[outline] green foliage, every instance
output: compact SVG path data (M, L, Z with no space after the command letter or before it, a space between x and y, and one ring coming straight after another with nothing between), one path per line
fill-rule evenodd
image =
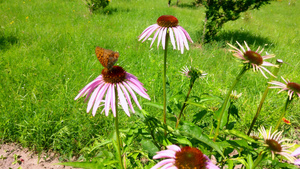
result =
M161 107L162 99L162 49L149 48L150 42L146 40L143 44L137 41L137 36L148 26L155 23L159 16L165 14L175 15L179 20L179 24L187 30L194 41L200 38L198 25L204 17L204 8L168 8L164 0L150 1L141 0L133 1L115 1L106 8L112 15L91 15L81 0L55 0L25 1L12 0L1 1L0 8L0 32L0 136L1 142L17 142L36 151L53 150L61 155L61 160L69 160L74 156L86 162L90 161L103 168L111 164L112 168L117 165L112 141L114 137L113 117L111 113L107 118L99 109L95 117L86 113L86 103L83 98L78 101L73 101L78 91L100 74L102 68L94 53L94 46L99 46L120 52L118 64L130 73L134 74L144 84L151 98L151 104L144 104L145 100L138 98L144 110L138 111L129 117L120 111L120 120L121 138L124 145L122 152L129 168L149 168L159 161L151 159L154 152L169 144L187 145L200 148L206 155L214 155L218 163L226 167L255 162L259 154L252 151L262 145L253 141L243 134L249 127L262 93L265 89L267 80L258 73L248 71L235 89L244 94L229 109L229 126L224 126L216 143L211 142L216 120L214 117L227 90L240 68L238 63L227 50L226 42L242 41L246 40L252 49L263 46L266 52L275 54L285 62L278 75L299 82L300 63L299 59L300 47L299 31L300 19L298 14L299 4L289 5L287 1L275 2L258 10L249 11L247 19L243 15L234 22L227 22L215 42L201 46L197 43L190 45L190 50L182 54L169 49L168 68L167 72L170 88L167 138L164 138ZM279 114L286 97L286 92L277 93L276 89L270 91L254 130L261 125L271 126L275 119ZM174 128L175 121L189 87L189 79L179 73L179 68L190 65L197 66L209 74L205 78L196 80L179 130ZM292 102L287 111L286 118L291 120L292 125L284 125L280 130L284 129L284 136L293 139L299 139L300 103L298 98ZM282 163L276 157L273 161L269 154L258 168L293 168L292 164ZM224 159L221 154L228 157L235 149L241 154L233 154L233 158ZM252 161L247 155L252 154ZM176 93L182 93L177 98ZM275 60L269 59L273 64Z
M248 10L258 9L263 5L267 4L271 1L269 0L207 0L203 3L206 8L205 14L206 14L205 18L204 33L204 38L205 42L209 42L215 39L215 38L217 34L226 22L231 21L237 20L242 12L246 12Z
M110 0L85 0L86 4L90 11L90 13L92 13L100 9L102 9L109 5Z

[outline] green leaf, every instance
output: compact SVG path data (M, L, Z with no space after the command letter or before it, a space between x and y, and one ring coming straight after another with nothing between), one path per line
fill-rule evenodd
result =
M163 110L163 104L154 103L150 102L146 102L143 104L147 105L157 108Z
M252 149L250 150L254 149L250 146L248 144L246 140L229 140L225 141L227 142L234 148L241 147L239 148L248 149Z
M231 130L224 130L224 133L229 134L231 134L243 139L244 139L251 142L256 142L254 139L243 133L239 131L233 129Z
M148 152L150 156L154 156L159 150L152 141L143 139L141 142L142 148L147 151L148 151Z
M224 157L224 156L221 149L219 145L214 142L206 135L202 133L202 129L196 125L192 123L186 122L184 122L184 123L179 129L182 134L193 138L196 139L201 142L206 144L216 150L220 155Z
M191 147L192 147L192 143L185 137L177 137L176 139L179 144L181 145L184 144L182 145L187 145Z
M227 122L228 110L230 103L230 102L229 100L224 111L223 115L221 119L220 128L221 129L225 126ZM216 120L220 118L218 117L221 115L221 111L223 107L224 106L226 105L222 104L222 106L215 112L214 116Z
M247 156L248 167L251 169L253 166L253 161L252 156L253 155L249 154Z
M201 112L195 114L193 117L193 121L191 122L195 123L201 120L208 112L207 110L204 110L200 111Z

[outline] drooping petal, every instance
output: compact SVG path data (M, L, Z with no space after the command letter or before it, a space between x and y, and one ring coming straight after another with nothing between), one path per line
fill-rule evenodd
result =
M180 26L176 26L178 27L182 30L185 35L190 42L193 43L193 42L190 36L186 30L182 27Z
M140 105L134 92L129 85L125 82L123 82L124 85L131 95L133 99L139 108L142 109L142 107Z
M97 110L103 98L103 95L104 97L106 91L109 86L110 85L106 84L102 87L101 88L101 89L98 94L95 102L94 105L92 113L93 116L95 116Z
M112 85L115 85L113 84L109 84L109 87L108 87L106 96L105 101L105 114L107 117L109 112L110 106L111 100L110 102L111 98L111 91Z
M174 163L175 160L173 159L167 159L163 160L159 162L154 166L150 169L157 169L165 165L170 163Z
M164 29L163 28L159 28L158 30L159 32L157 46L158 49L159 47L159 45L162 38L163 31Z
M175 39L174 41L174 36L172 28L169 28L169 32L170 38L173 48L174 51L176 48Z
M122 90L121 90L119 85L117 85L117 89L120 102L121 105L126 114L130 117L130 113L129 112L127 103Z
M115 91L115 84L112 84L111 87L111 94L110 92L111 97L110 102L111 100L111 107L114 117L116 117L116 104L115 103L117 98L118 99L117 97L116 99Z
M130 97L130 96L127 91L126 88L125 88L123 83L121 84L120 85L120 86L122 90L123 91L128 103L130 108L131 108L132 112L135 113L135 111L132 104Z
M166 42L166 37L167 29L169 28L165 28L163 29L162 38L162 45L164 50L165 50Z

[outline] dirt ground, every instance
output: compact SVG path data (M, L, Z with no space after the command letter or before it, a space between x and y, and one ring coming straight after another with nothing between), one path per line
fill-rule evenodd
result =
M72 167L60 165L54 165L55 163L59 163L58 157L53 153L48 154L42 153L41 156L39 163L38 162L38 154L34 153L33 152L28 150L28 148L23 148L20 146L16 144L12 143L7 143L9 144L1 144L0 147L0 169L72 169Z

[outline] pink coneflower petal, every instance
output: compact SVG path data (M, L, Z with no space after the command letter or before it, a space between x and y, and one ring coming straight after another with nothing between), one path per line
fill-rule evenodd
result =
M244 64L246 63L250 63L253 68L253 71L257 71L259 70L264 77L268 79L269 78L265 75L264 71L271 75L271 76L275 77L269 70L264 67L265 66L270 66L277 67L277 65L272 64L268 62L265 62L265 59L267 59L275 57L275 55L269 55L263 56L259 55L263 52L263 49L260 50L262 51L259 51L260 47L254 52L255 51L251 51L251 50L246 42L244 41L247 50L238 42L236 42L240 48L240 49L228 43L227 43L232 49L228 50L235 53L232 55L242 60L244 60Z
M295 93L300 99L300 84L293 82L288 81L290 80L286 80L282 77L281 77L285 83L285 84L281 82L275 81L267 82L270 84L277 85L275 86L271 86L268 88L281 88L281 90L277 93L281 93L281 92L286 90L288 94L290 101Z
M181 31L183 31L183 32L187 38L192 44L193 42L189 34L188 33L183 27L179 26L178 26Z
M168 28L163 28L162 39L162 45L164 50L165 48L165 40L167 40L163 37L166 37L167 29Z
M95 116L97 110L100 104L107 89L109 85L106 84L105 86L101 86L100 89L100 91L99 91L95 102L94 105L92 113L93 116ZM89 109L88 108L87 112L91 111ZM97 92L96 90L93 92Z
M127 91L125 87L124 88L124 84L120 85L120 86L122 90L123 93L124 91L124 94L128 102L128 104L133 113L135 113L135 111L132 104L129 93Z
M193 42L190 36L186 30L182 27L178 25L178 19L173 16L167 16L165 15L158 18L157 23L146 28L139 37L139 41L143 39L145 39L141 42L144 42L156 29L154 36L150 45L151 48L153 44L158 35L157 49L159 46L161 41L163 49L165 50L166 40L167 32L170 36L170 40L174 49L176 49L176 42L177 44L177 48L183 53L185 47L188 51L189 50L189 46L187 40L193 43Z
M121 90L119 85L117 85L117 89L120 102L121 105L123 109L128 116L130 116L130 114L128 108L127 101L124 96L123 91Z
M111 89L113 84L110 84L107 90L107 92L105 100L105 115L108 116L109 111L111 102L110 101L112 96L111 93Z
M172 159L166 159L164 160L163 160L158 163L153 167L150 169L156 169L161 168L159 167L166 165L167 164L171 164L176 160Z
M139 108L141 109L141 107L139 103L135 94L131 88L127 83L123 82L124 85L131 95L133 99Z
M158 30L156 30L155 34L152 40L150 47L152 47L152 46L154 42L157 37L157 36L160 31Z
M158 37L157 48L159 47L160 42L162 38L162 33L164 28L159 28L159 33Z
M170 36L171 44L172 42L173 50L177 49L176 48L176 46L174 38L174 34L172 29L169 29Z
M88 101L87 112L89 112L93 105L95 101L97 95L102 86L103 85L99 85L94 91L91 97L90 98L89 103Z

